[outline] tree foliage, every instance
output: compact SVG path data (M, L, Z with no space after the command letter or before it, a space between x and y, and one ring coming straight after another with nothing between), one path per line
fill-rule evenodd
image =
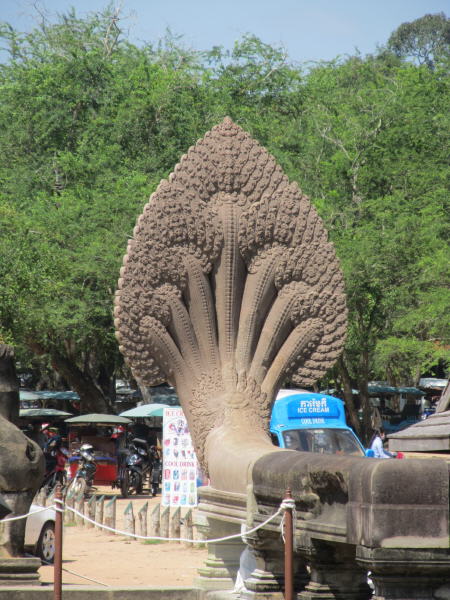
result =
M420 64L424 64L432 69L436 63L445 58L450 58L450 20L443 12L434 14L427 14L411 22L406 22L400 25L391 35L386 46L398 56L402 58L411 58Z
M187 148L227 114L273 152L290 178L298 181L321 213L333 239L346 276L350 324L345 354L332 374L343 389L358 385L368 410L367 384L372 377L411 385L436 360L448 360L450 303L448 166L449 98L448 62L441 60L446 18L416 20L416 46L434 31L441 41L427 51L434 68L402 60L412 56L400 27L387 44L401 57L384 52L318 64L307 72L290 62L285 52L248 34L229 51L217 47L204 54L187 49L170 33L162 43L134 46L122 35L118 13L107 12L80 20L73 12L24 36L4 25L1 32L10 56L0 67L0 196L1 260L0 323L2 338L17 345L23 361L36 354L45 356L83 398L85 410L108 410L112 378L122 366L113 331L112 302L121 261L137 215L161 178L166 177Z

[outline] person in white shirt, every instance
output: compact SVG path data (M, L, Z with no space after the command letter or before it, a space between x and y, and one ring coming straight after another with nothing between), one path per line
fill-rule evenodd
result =
M385 439L385 432L381 428L378 430L376 430L370 447L374 453L374 458L382 458L380 459L389 458L395 458L395 453L392 453L384 449L383 443Z

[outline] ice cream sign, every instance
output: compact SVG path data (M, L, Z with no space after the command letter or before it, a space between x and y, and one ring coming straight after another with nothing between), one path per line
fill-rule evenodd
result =
M181 407L165 407L163 421L163 470L162 493L162 506L168 506L192 507L197 505L197 461L187 422Z
M288 404L288 417L291 419L295 419L307 417L339 418L339 408L332 398L323 397L319 399L299 399L297 398Z

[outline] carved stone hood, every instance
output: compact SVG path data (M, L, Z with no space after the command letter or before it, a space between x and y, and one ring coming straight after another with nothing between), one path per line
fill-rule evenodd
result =
M223 450L227 445L231 461L273 450L267 435L270 410L275 396L286 377L299 386L311 385L333 365L343 347L347 317L343 279L339 264L320 217L296 183L290 183L272 156L236 124L227 117L186 153L167 180L162 181L138 220L124 260L116 300L115 321L120 347L135 376L150 386L166 380L175 386L188 421L197 454L206 471L215 480L224 469Z

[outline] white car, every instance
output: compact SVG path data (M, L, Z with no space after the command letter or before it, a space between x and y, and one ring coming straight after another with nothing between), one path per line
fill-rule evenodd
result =
M24 544L25 550L38 557L45 563L53 563L55 552L55 510L51 508L46 508L42 510L44 507L34 504L30 507L30 514L27 519L26 523Z

